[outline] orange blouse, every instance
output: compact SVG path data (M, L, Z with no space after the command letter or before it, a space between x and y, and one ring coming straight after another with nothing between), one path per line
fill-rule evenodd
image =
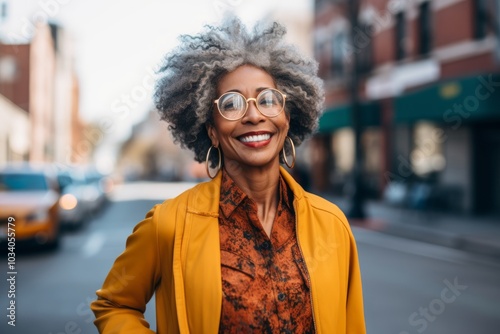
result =
M234 182L225 171L223 171L220 198L219 232L220 236L222 285L223 295L219 333L314 333L309 277L305 263L297 242L295 216L293 205L293 195L281 175L279 182L279 201L270 239L264 230L258 218L256 203L245 194Z

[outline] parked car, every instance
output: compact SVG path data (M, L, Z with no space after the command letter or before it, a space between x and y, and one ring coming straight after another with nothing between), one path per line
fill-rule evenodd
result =
M92 211L96 213L101 210L107 203L109 199L108 197L113 185L111 178L107 176L102 174L94 169L87 169L85 172L85 177L86 183L89 188L88 192L93 194L94 199Z
M96 192L87 184L85 176L83 172L77 169L67 169L58 171L58 179L61 195L59 201L59 211L61 223L63 227L74 229L82 227L89 217L95 204L94 204L97 197Z
M7 238L7 222L12 221L15 225L15 232L16 244L26 241L33 241L37 244L53 249L58 247L60 238L60 229L58 205L59 199L58 186L55 177L49 171L44 168L37 168L25 165L6 167L0 171L0 241L5 242Z

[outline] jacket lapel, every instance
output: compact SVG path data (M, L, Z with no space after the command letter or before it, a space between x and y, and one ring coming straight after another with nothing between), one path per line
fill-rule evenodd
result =
M220 254L219 225L218 221L221 172L217 176L214 180L199 185L193 189L187 203L187 209L180 253L184 282L185 301L188 325L192 333L218 333L221 309L222 293Z

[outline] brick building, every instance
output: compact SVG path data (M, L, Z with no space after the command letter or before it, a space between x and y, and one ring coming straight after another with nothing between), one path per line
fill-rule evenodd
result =
M347 18L346 1L316 0L314 29L315 57L320 63L320 74L324 80L327 93L325 113L320 121L320 132L313 140L312 154L314 182L317 190L328 190L340 193L345 189L345 180L352 170L354 161L353 134L348 92L353 52L360 54L360 83L363 160L364 178L371 195L418 208L430 208L461 211L468 213L500 213L500 68L499 23L500 5L498 1L473 0L360 0L359 27L354 33L353 46L350 42L350 24Z

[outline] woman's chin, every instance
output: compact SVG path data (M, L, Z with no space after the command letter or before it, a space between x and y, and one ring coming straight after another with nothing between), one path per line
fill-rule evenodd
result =
M251 159L233 160L225 161L224 165L227 170L231 170L240 169L248 171L254 170L258 170L270 168L275 168L279 167L279 157L266 157Z

